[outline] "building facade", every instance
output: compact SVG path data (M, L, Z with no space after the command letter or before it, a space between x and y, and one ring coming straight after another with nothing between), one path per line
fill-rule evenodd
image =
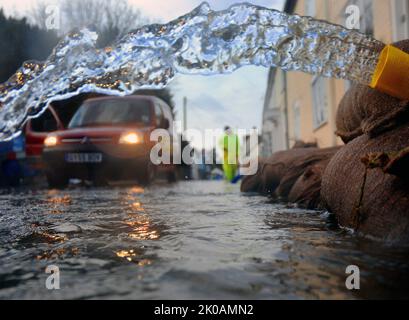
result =
M288 122L285 83L286 85L286 73L279 69L270 69L269 73L268 86L264 103L262 133L262 139L261 137L262 145L261 151L263 157L267 157L274 152L288 149Z
M298 72L284 72L278 69L270 69L263 115L262 146L262 155L267 156L274 152L292 147L296 141L301 140L305 142L317 143L319 147L328 147L342 144L341 140L335 136L335 118L338 105L343 96L350 86L348 81L320 77ZM388 43L409 38L409 0L287 0L285 11L324 20L345 26L350 13L349 9L351 5L358 7L360 14L355 27L383 42Z

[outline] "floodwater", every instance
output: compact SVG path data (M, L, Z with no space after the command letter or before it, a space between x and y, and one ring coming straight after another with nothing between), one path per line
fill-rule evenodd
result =
M21 190L0 192L0 299L58 299L65 298L96 299L115 299L119 298L146 299L326 299L405 298L409 297L409 256L407 248L389 247L375 241L362 238L336 227L327 213L307 211L271 203L267 198L241 194L238 187L221 182L203 182L180 182L174 185L158 184L150 187L78 188L63 190ZM348 265L360 266L360 290L350 291L345 288L345 270ZM60 268L60 290L48 290L45 285L48 275L44 270L49 264Z

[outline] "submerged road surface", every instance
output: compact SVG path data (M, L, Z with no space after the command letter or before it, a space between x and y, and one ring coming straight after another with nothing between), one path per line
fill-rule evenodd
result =
M49 298L53 299L70 298L197 299L242 299L385 298L409 296L409 248L391 248L374 241L363 239L335 227L325 213L306 211L270 203L267 198L240 194L239 187L220 182L181 182L174 185L156 185L145 189L137 187L103 189L37 190L3 191L0 196L0 298ZM350 291L345 287L345 270L350 264L360 267L360 290ZM47 290L45 283L49 275L44 272L48 265L56 265L60 271L60 290Z

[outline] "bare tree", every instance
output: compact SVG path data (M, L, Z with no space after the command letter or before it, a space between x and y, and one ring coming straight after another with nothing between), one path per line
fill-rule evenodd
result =
M129 4L127 0L60 0L58 4L60 16L60 30L57 31L61 35L66 33L74 29L80 29L88 26L98 32L99 36L99 45L104 46L109 44L118 38L122 36L131 30L136 28L147 22L147 19L143 18L139 9ZM31 14L31 22L43 28L46 28L45 22L47 18L46 8L49 5L45 2L40 2Z
M47 28L46 26L47 14L47 8L48 4L43 1L39 1L36 5L29 13L28 20L32 25L35 25L39 27L44 30L48 29Z

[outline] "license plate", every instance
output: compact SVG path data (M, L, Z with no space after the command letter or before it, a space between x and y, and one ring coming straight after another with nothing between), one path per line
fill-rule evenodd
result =
M65 158L66 162L71 163L101 163L102 161L102 154L100 153L69 153L65 155Z

